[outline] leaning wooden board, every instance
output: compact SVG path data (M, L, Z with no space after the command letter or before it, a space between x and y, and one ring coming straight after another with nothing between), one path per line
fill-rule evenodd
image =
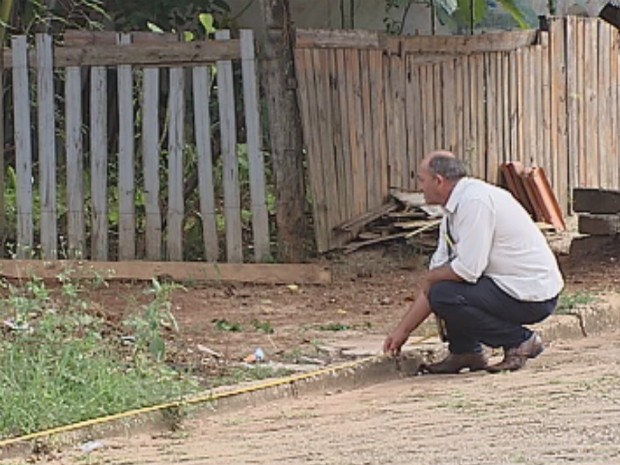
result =
M264 284L286 284L290 283L311 284L329 284L332 278L329 268L315 264L246 264L187 262L158 262L136 261L115 262L95 261L70 261L58 260L54 261L34 260L0 260L0 276L11 279L29 279L35 277L47 280L57 279L61 273L70 271L72 279L89 279L100 277L109 280L141 280L164 279L178 281L213 282L242 282Z

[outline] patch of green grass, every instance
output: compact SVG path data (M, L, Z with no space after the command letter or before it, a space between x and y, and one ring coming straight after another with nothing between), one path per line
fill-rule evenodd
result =
M352 329L352 326L340 323L328 323L330 324L322 325L318 326L318 329L322 331L331 331L336 332L350 330Z
M252 325L253 325L256 331L261 332L265 334L274 334L274 331L275 332L273 327L269 321L261 321L256 319L252 321Z
M243 330L243 328L241 324L237 322L231 322L224 318L220 319L216 319L212 320L216 329L220 331L235 332L239 332Z
M559 301L555 314L565 314L569 313L575 309L582 306L586 306L596 301L597 297L592 293L581 291L573 293L564 293L560 295Z
M199 391L199 383L168 368L162 361L163 349L158 318L166 306L161 299L165 289L154 287L155 299L149 307L152 311L151 321L145 320L138 326L149 329L133 333L134 342L132 346L123 345L120 333L113 332L104 320L90 312L93 304L82 297L82 285L63 275L60 290L52 293L41 280L33 279L19 287L4 282L5 295L0 301L0 320L8 323L0 343L0 438L12 437L177 399ZM157 341L155 351L151 343Z

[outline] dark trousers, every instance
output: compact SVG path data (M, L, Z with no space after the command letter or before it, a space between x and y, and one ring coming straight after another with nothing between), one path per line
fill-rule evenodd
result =
M541 302L526 302L517 300L504 292L489 277L481 277L476 284L452 281L442 281L432 286L429 295L429 299L432 311L445 322L450 353L467 353L482 351L481 343L491 347L502 347L506 349L516 347L529 338L533 333L522 325L536 323L542 321L554 311L557 303L557 297Z

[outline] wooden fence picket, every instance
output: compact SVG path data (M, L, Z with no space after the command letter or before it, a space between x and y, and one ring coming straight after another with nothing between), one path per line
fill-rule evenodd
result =
M243 92L245 107L245 115L251 202L253 239L254 243L254 258L256 262L265 262L271 257L270 246L268 216L266 196L264 161L261 143L261 130L259 109L258 88L255 60L254 41L252 30L242 30L240 34L241 48L241 63L243 83Z
M184 69L175 67L170 69L169 114L168 147L168 191L166 235L167 241L167 259L173 261L181 261L183 257L183 228L184 206L184 148L185 143L184 136Z
M38 141L48 141L48 143L38 143L39 172L41 216L40 239L43 257L52 260L57 258L57 225L56 202L56 147L54 94L53 81L53 61L52 40L51 36L43 34L36 34L37 86Z
M107 185L108 151L107 128L107 71L105 67L92 67L91 71L90 104L90 148L92 221L91 234L91 255L93 259L103 261L108 259L108 212Z
M193 77L192 75L195 128L195 140L198 156L200 210L201 214L203 231L203 241L206 260L210 262L217 262L219 255L219 249L217 233L217 225L214 190L213 165L211 143L212 134L211 129L211 120L209 110L211 79L210 69L206 66L193 67Z
M159 124L159 68L145 68L143 72L142 111L142 142L145 200L145 255L148 260L161 260L162 256L161 250L162 246L162 222L160 204L160 191L159 168L160 157Z
M79 67L67 67L65 77L65 96L66 154L67 172L66 177L68 186L72 186L67 191L67 258L83 258L85 254L84 182L84 164L82 126L83 121L82 114L82 86L81 71Z
M120 65L117 70L118 80L119 143L118 158L119 238L119 260L135 260L136 227L135 210L135 175L134 171L135 157L134 103L133 92L133 70L131 65ZM120 34L117 38L118 44L127 45L131 43L131 34Z
M32 150L29 85L28 54L28 46L26 37L17 36L12 38L13 82L14 119L15 133L16 168L17 190L17 237L16 254L17 258L24 258L29 257L33 250L33 201L32 178Z
M240 194L239 173L239 163L237 151L237 143L235 113L234 86L232 64L230 60L218 60L217 65L217 75L219 106L221 145L222 144L224 193L224 213L226 225L226 239L227 261L233 263L243 262ZM221 30L216 33L216 40L222 41L230 39L230 32L226 30Z

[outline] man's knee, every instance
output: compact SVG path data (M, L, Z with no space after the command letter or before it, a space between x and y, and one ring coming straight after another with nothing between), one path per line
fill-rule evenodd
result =
M450 281L441 281L431 286L429 293L429 300L430 306L433 312L440 317L444 317L459 307L465 304L464 298L462 296L458 291L458 283Z

